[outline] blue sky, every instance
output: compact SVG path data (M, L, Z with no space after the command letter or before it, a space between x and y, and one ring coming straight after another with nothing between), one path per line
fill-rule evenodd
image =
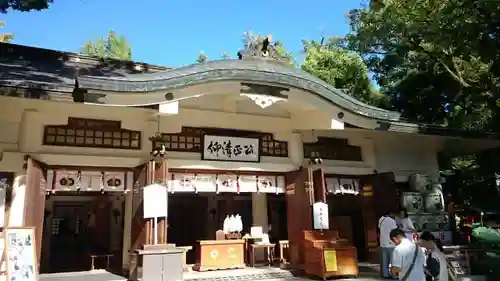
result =
M280 0L224 1L220 0L204 1L187 0L181 1L157 0L55 0L54 4L47 11L22 13L12 11L4 15L0 14L0 20L6 20L5 27L0 31L14 33L14 43L73 52L77 52L86 40L104 36L111 29L127 37L132 46L134 60L154 64L175 67L193 63L201 50L210 58L217 59L223 51L234 55L241 46L241 37L245 31L250 30L267 35L272 34L274 39L283 41L286 47L296 55L301 56L301 39L320 39L322 34L340 36L348 32L345 16L347 10L361 6L361 0L348 0L338 1L330 0L286 1Z

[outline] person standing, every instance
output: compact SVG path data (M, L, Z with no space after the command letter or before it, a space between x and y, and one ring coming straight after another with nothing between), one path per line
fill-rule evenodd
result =
M396 212L392 211L388 212L381 217L378 222L379 232L380 230L379 239L379 243L381 273L382 277L386 279L392 279L390 271L389 266L391 262L393 251L395 246L392 242L390 238L390 234L391 230L396 229L397 225L395 219Z
M408 213L406 208L402 207L398 215L398 219L396 221L399 228L406 232L411 232L416 230L412 221L409 217Z
M399 211L398 217L396 219L396 223L398 227L404 231L407 238L411 241L416 242L413 240L413 236L416 230L412 221L408 214L407 209L403 207L401 207Z
M448 281L448 268L446 258L443 252L443 248L440 240L436 238L431 232L425 231L420 236L420 245L427 250L426 271L426 281Z
M393 276L397 276L398 280L405 281L422 281L426 280L424 270L426 259L424 252L421 250L420 246L407 239L403 230L397 228L390 231L390 239L396 246L394 249L391 268L391 272Z

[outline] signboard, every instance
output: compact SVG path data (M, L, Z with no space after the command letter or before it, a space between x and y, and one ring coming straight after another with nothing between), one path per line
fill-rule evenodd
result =
M7 281L37 281L37 263L35 241L35 227L31 228L7 228L4 234L6 254L7 276Z
M323 254L324 258L325 270L327 272L334 272L338 270L338 268L336 256L336 251L333 249L324 249Z
M313 204L313 225L314 229L319 230L328 230L329 228L329 220L328 205L325 203L321 202L317 202Z
M168 195L167 186L159 184L153 184L143 187L143 218L150 218L167 217L168 213Z
M235 162L260 162L260 139L256 138L244 138L223 136L203 135L203 145L202 160L234 161Z

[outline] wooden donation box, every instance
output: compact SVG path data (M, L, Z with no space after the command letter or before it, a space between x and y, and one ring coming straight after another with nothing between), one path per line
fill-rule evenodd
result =
M244 260L245 254L245 240L214 240L198 241L196 252L196 263L193 270L200 271L244 268L245 264Z
M357 252L356 248L349 244L347 240L343 239L339 239L337 231L328 230L324 231L313 230L311 231L303 231L304 246L305 252L305 270L308 275L324 278L343 276L357 276L359 272L357 258Z

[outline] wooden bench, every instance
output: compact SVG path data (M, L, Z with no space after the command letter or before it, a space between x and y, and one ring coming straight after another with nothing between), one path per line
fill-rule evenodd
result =
M104 269L108 270L110 267L110 260L113 256L114 258L114 254L90 254L91 264L91 270L95 270L95 259L101 258L105 259L106 263L106 268Z
M258 243L256 244L251 244L250 247L250 253L251 261L250 265L254 268L256 264L255 259L255 250L258 249L266 249L267 259L265 263L265 264L269 266L273 264L274 260L274 250L275 244L271 243L261 243L263 244Z

